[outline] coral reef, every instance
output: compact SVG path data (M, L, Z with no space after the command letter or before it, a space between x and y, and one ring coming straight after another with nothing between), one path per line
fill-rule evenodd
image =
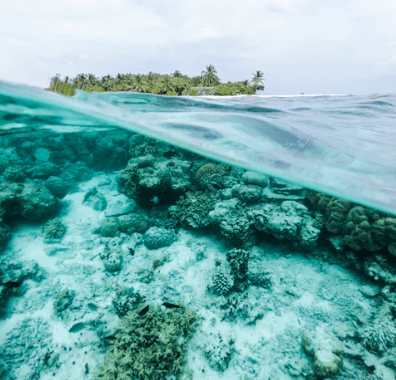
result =
M232 195L240 200L249 204L258 203L260 200L262 196L262 192L263 192L261 187L254 185L237 185L232 188Z
M146 232L143 236L143 240L145 247L151 250L158 249L167 246L171 245L176 239L176 235L172 230L168 230L161 228L156 227L152 227L146 231Z
M149 226L149 219L143 215L135 213L136 214L131 214L119 217L119 230L130 235L134 233L139 233L144 234L148 230Z
M105 380L138 378L142 380L150 380L155 379L164 380L172 376L179 377L182 373L186 355L186 347L196 328L198 318L196 312L183 307L163 310L147 305L138 312L127 314L117 328L114 339L110 344L109 351L102 367L97 374L97 378Z
M138 306L145 302L145 297L141 296L139 293L135 292L133 288L122 288L117 291L112 301L112 304L116 313L120 318L124 317L128 313L133 312Z
M172 206L169 210L170 216L178 221L183 227L200 228L208 226L211 222L209 214L214 208L215 204L219 201L220 197L217 192L205 192L198 191L194 192L187 192L180 200L176 202L177 206Z
M112 273L118 272L122 269L123 257L122 249L120 247L116 246L109 247L109 245L106 245L103 252L100 254L100 258L103 260L104 266L106 271Z
M321 224L320 219L316 214L317 219L312 218L308 211L307 207L296 201L283 201L280 206L274 203L255 206L249 211L249 215L254 221L254 225L259 231L263 231L272 235L279 239L285 239L290 240L296 245L304 249L311 249L316 247L321 230Z
M70 184L62 178L54 176L50 176L45 182L45 186L56 198L63 199L67 194L69 190L70 186Z
M248 284L247 282L248 278L247 274L248 268L249 252L243 249L233 249L227 253L227 261L229 262L232 274L234 275L234 289L240 291L245 290Z
M42 232L45 238L49 240L54 239L58 239L62 238L65 234L67 230L66 226L64 224L60 219L56 218L47 222L42 228Z
M222 164L218 164L206 163L197 170L195 174L195 180L197 184L200 189L205 189L211 191L219 190L225 187L224 178L228 175L232 168L230 166Z
M4 182L0 184L0 208L4 209L3 219L26 219L32 221L38 221L49 218L57 212L58 208L58 201L41 182L31 181L33 182L25 182L22 184L11 182Z
M388 348L396 346L396 327L394 321L387 318L383 319L377 318L369 325L364 328L360 331L360 336L364 345L370 350L380 354L388 349Z
M214 294L224 295L230 292L234 284L233 277L230 270L224 265L220 263L216 263L216 268L214 273L211 279L211 281L208 287Z
M53 305L55 313L59 315L61 315L63 311L67 310L71 305L75 296L74 292L67 289L56 295L55 300Z
M242 176L242 181L247 185L253 185L258 186L264 188L268 186L268 176L264 174L256 172L250 171L246 171Z

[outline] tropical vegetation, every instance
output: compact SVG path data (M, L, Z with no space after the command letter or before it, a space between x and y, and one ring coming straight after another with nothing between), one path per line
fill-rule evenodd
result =
M223 95L254 94L259 90L264 90L263 80L265 75L260 71L256 71L251 80L247 80L234 82L221 83L214 66L210 64L201 73L201 75L190 77L177 70L171 74L162 74L150 72L147 74L118 74L114 77L109 75L98 77L93 74L79 74L74 78L65 77L65 79L61 81L60 74L56 74L51 80L48 90L69 96L73 96L77 90L81 90L89 92L106 92L131 91L173 96L188 95L196 96L206 92L215 95Z

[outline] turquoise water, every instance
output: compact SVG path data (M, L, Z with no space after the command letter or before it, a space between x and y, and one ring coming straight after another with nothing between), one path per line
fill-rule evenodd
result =
M74 132L89 128L104 129L112 127L127 129L167 142L223 162L275 176L315 190L323 192L396 215L396 95L333 96L271 97L237 97L229 99L213 99L186 97L168 97L136 93L98 93L90 94L79 92L76 97L70 98L29 87L0 82L0 137L13 133L29 133L53 130L60 132Z
M240 97L224 98L168 97L134 93L79 94L71 98L33 88L0 82L0 380L139 380L313 380L334 379L395 380L396 324L396 218L374 209L396 214L395 95L347 96Z

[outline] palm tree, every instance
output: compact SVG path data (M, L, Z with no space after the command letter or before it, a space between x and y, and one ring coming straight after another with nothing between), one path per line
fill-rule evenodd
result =
M263 85L264 75L262 71L257 70L256 73L252 73L253 77L251 80L251 83L253 87L254 91L260 90L264 90L265 86Z
M134 81L132 85L132 89L138 92L144 92L144 94L147 90L147 85L144 79L143 75L138 74L134 77Z
M163 93L171 92L175 92L174 84L173 83L170 76L168 75L166 75L162 78L161 89Z
M210 87L219 84L219 79L217 75L216 76L217 72L213 65L210 64L209 66L206 66L206 72L205 70L201 72L202 80L202 85Z
M176 70L172 75L175 79L176 78L182 77L182 75L180 71Z

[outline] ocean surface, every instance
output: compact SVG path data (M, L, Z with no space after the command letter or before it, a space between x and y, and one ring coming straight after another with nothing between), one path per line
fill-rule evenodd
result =
M396 380L396 159L396 95L322 95L206 97L170 97L136 93L79 93L71 98L25 86L0 82L0 380Z
M0 82L0 134L13 133L20 129L26 131L40 131L50 129L63 132L71 132L90 127L98 129L109 126L126 129L152 137L230 164L261 172L293 182L297 184L387 212L396 214L396 94L375 94L363 96L345 95L323 95L279 97L245 96L222 99L218 97L214 99L195 97L168 97L136 93L89 93L79 92L77 96L70 98L32 88Z

